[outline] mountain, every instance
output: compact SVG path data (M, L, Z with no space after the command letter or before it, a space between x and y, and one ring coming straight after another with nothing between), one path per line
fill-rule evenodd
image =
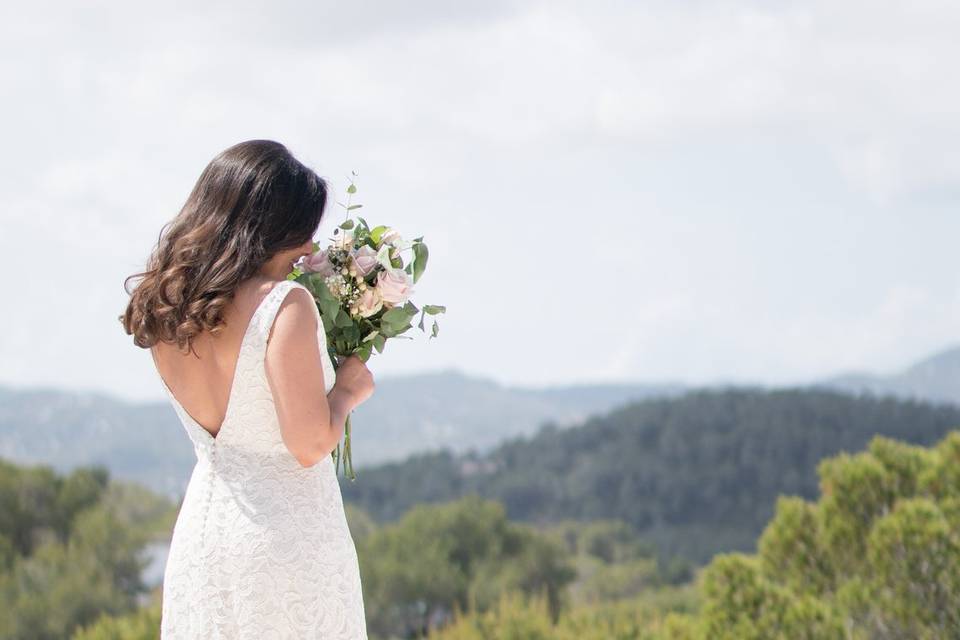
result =
M534 433L543 423L552 423L562 427L580 423L589 416L637 399L682 393L681 385L666 384L652 385L608 384L580 385L539 389L501 385L491 380L465 375L455 370L446 370L436 373L391 377L378 381L376 394L353 412L354 461L358 464L371 464L401 459L424 450L448 449L455 452L488 450L507 438Z
M960 407L873 396L853 396L832 389L735 389L694 390L678 397L649 399L630 403L568 430L546 426L533 436L510 439L486 454L425 453L400 462L359 470L356 482L342 484L343 497L382 521L394 520L415 504L447 501L471 494L503 502L509 518L537 523L572 520L621 519L631 524L666 556L679 555L701 563L719 551L752 550L757 537L772 516L777 496L783 494L813 499L818 495L817 466L824 457L861 450L877 434L925 446L932 445L951 429L960 428Z
M567 428L637 399L676 397L688 390L678 384L595 384L540 388L501 385L493 381L450 369L426 374L378 378L377 392L353 413L353 457L358 475L366 468L423 453L447 450L455 454L473 450L481 454L512 438L533 434L543 427ZM139 482L175 500L184 491L194 460L192 447L168 401L135 404L102 393L70 392L49 388L18 389L0 386L0 456L25 463L47 463L64 473L82 464L103 463L115 477ZM849 374L816 383L811 387L837 389L858 394L888 395L960 404L960 346L936 355L892 376Z
M429 374L387 377L377 381L377 393L352 413L353 457L357 474L370 465L401 459L419 452L446 449L456 452L488 450L506 438L532 433L545 424L567 426L581 422L588 416L635 399L680 393L679 385L600 384L541 389L503 386L492 381L449 370ZM192 446L169 402L132 403L100 393L69 392L48 388L18 389L0 386L0 457L23 463L47 463L63 473L83 464L103 463L115 477L139 482L175 500L183 493L195 460Z
M159 403L132 404L102 393L66 392L49 388L38 388L23 390L0 387L0 457L23 464L48 464L62 474L86 464L103 464L113 477L137 481L168 497L179 497L195 458L194 452L172 408Z
M934 354L902 371L889 375L878 375L866 373L851 373L828 378L817 385L856 393L868 393L926 400L932 402L960 405L960 345Z

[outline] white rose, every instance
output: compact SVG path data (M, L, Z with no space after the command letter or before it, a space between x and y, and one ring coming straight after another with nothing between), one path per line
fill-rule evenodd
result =
M365 289L358 300L357 305L358 310L361 316L366 317L372 316L380 310L383 305L383 301L379 291L374 287Z
M382 234L381 239L382 244L388 244L394 246L399 246L402 242L402 238L399 232L396 229L390 228Z
M354 235L352 231L338 228L338 233L334 236L333 245L338 248L345 249L351 249L354 241Z

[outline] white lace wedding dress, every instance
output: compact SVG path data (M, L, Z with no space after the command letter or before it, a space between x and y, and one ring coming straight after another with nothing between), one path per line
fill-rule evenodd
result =
M215 438L186 412L158 372L162 384L194 446L197 457L173 531L163 579L160 637L164 640L358 640L367 638L361 583L355 546L345 516L340 489L331 456L308 468L302 467L282 441L272 395L265 373L264 360L268 335L279 307L288 292L303 285L290 280L278 282L256 308L243 338L224 420ZM318 311L319 337L327 392L334 384L335 374Z

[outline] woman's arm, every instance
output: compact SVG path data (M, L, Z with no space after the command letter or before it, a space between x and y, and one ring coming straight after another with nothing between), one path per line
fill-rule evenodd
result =
M265 359L268 380L272 390L282 436L287 448L303 467L310 467L330 454L343 437L347 417L352 410L371 396L375 387L372 375L361 358L352 355L343 359L336 371L336 380L329 393L325 393L326 388L323 371L318 333L322 328L312 295L303 288L295 288L289 292L279 309L268 342Z
M268 381L272 391L283 440L288 450L303 467L311 466L335 448L343 432L346 416L352 408L350 395L340 390L336 384L327 395L321 358L315 303L308 291L295 287L287 294L276 315L266 348L265 365Z

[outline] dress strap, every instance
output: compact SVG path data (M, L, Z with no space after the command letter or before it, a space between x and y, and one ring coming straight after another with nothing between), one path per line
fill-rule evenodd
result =
M270 332L280 307L287 294L291 291L295 283L290 280L283 280L274 285L257 310L254 327L255 340L252 341L259 347L265 347Z

